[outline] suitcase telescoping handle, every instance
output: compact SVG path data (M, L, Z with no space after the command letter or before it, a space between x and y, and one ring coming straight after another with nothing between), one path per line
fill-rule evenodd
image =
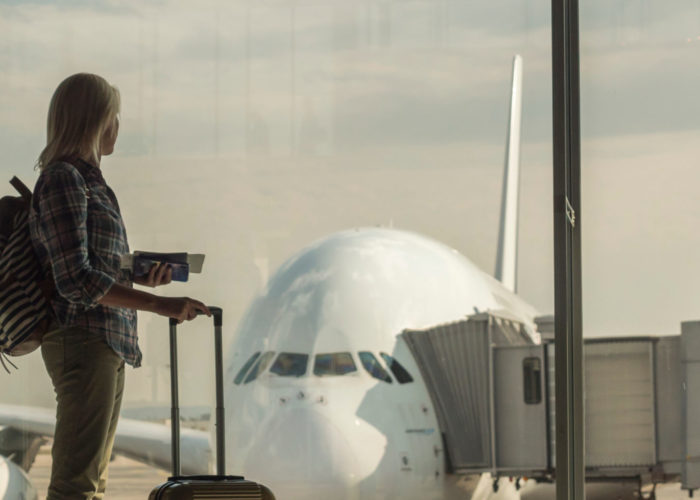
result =
M224 413L222 345L222 308L209 306L214 320L215 343L216 410L216 437L217 475L225 476ZM172 463L174 476L181 476L180 449L180 421L178 385L177 348L176 328L178 323L177 319L170 318L170 344L171 378L171 400L172 404L171 413Z

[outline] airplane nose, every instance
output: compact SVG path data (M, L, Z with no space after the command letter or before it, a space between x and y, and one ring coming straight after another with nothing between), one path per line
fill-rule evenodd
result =
M352 499L357 498L357 483L359 479L359 465L350 443L330 419L313 408L290 408L278 413L258 429L257 436L245 463L245 477L258 481L268 486L278 498L292 500L314 498L323 498Z

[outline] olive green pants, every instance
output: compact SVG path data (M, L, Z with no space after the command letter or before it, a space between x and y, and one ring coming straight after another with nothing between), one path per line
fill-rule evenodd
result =
M106 342L104 338L79 327L69 327L51 331L44 336L41 350L46 367L55 389L57 404L56 425L52 450L52 468L47 500L99 500L103 498L106 486L108 465L114 441L124 387L124 362Z

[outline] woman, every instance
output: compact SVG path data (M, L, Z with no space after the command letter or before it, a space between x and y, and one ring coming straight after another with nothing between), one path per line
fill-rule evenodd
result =
M192 319L200 312L211 315L205 304L192 299L161 297L133 289L132 282L152 287L170 283L171 271L167 265L155 265L145 278L133 280L129 272L120 269L120 256L129 252L125 228L116 197L103 178L100 168L101 157L112 153L118 135L120 99L118 90L97 75L81 73L66 78L57 88L50 103L47 126L47 144L37 162L41 172L36 184L30 214L30 229L33 243L44 272L55 280L56 292L52 301L56 326L43 337L42 355L56 393L57 405L56 426L52 451L53 463L47 499L101 499L104 495L107 473L124 386L124 364L140 367L141 355L137 342L136 310L148 311L183 321Z

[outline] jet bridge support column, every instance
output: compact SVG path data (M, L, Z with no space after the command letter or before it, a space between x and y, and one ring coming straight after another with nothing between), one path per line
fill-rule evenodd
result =
M684 431L684 453L682 471L682 488L690 491L691 497L693 490L700 488L700 418L697 418L700 414L700 320L690 322L683 322L681 328L681 346L683 385L683 399L682 424Z

